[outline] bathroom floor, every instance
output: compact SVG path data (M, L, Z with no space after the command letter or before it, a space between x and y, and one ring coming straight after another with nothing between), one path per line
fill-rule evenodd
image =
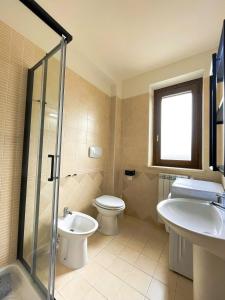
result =
M168 266L168 236L166 232L159 228L131 217L125 216L120 221L120 226L121 230L119 235L111 237L102 235L97 231L89 240L88 250L89 258L89 263L83 268L78 270L72 271L59 263L57 265L56 288L56 300L76 300L83 299L98 300L102 299L125 300L192 300L192 281L189 280L173 272L169 271Z

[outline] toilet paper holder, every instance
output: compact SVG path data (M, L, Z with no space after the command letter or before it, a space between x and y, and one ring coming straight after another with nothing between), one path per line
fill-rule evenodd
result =
M132 176L130 177L135 176L135 170L125 170L124 174L127 176Z

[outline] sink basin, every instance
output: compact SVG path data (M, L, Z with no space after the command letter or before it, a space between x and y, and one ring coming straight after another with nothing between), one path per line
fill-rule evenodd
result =
M158 212L161 218L169 225L179 234L184 237L188 239L193 243L197 245L202 246L221 258L225 259L225 211L210 204L208 201L192 199L175 198L171 199L165 200L159 203L157 207Z
M224 279L225 281L225 211L212 205L207 201L196 199L175 198L162 201L157 206L157 210L162 220L181 236L191 241L193 245L193 277L194 281L193 296L193 300L210 300L214 299L219 300L224 300L225 290Z

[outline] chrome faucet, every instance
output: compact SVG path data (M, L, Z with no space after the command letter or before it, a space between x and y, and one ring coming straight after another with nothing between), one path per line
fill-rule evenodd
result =
M65 217L69 214L72 215L72 211L70 211L68 207L64 207L63 213L63 217Z
M225 192L224 192L220 194L218 194L216 195L218 204L222 204L220 205L225 206Z
M209 204L216 206L217 207L225 210L225 192L224 192L220 194L218 194L216 195L217 199L217 201L213 201Z

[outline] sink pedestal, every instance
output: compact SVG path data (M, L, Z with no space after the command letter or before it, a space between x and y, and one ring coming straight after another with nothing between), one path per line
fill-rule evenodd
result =
M194 291L193 290L194 296L194 300L225 300L225 260L214 255L203 248L197 245L193 245L193 264L194 268L193 273L194 279L193 283Z

